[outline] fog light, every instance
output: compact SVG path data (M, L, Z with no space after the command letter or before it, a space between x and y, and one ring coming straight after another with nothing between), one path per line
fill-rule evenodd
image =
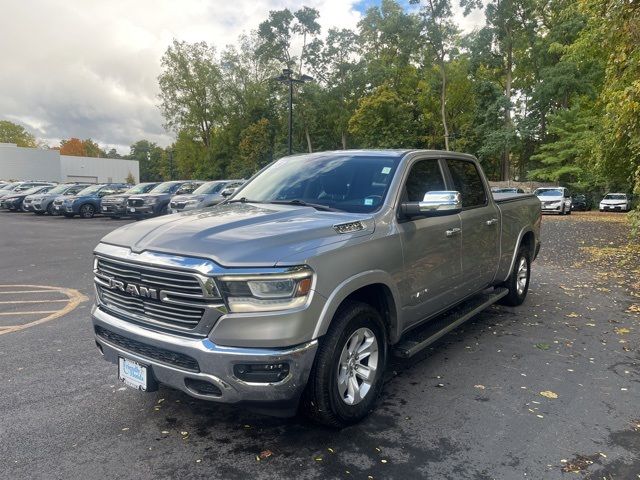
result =
M279 363L257 364L238 364L234 366L234 375L238 378L243 381L255 383L274 383L284 380L289 374L290 369L288 363L284 362Z

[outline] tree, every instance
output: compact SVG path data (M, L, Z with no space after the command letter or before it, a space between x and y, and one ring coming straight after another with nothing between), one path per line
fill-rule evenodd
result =
M22 126L6 120L0 120L0 143L10 143L15 144L19 147L29 147L33 148L37 147L37 143L35 137Z
M362 146L366 148L391 148L410 147L416 144L416 129L409 109L396 92L388 85L382 85L376 89L368 96L361 99L358 108L349 121L349 131L356 136Z
M135 178L131 172L129 170L127 177L125 178L125 182L128 184L134 185L136 182Z
M86 148L84 142L77 138L73 137L67 140L61 140L60 145L60 155L81 156L87 156Z
M221 96L221 89L222 77L216 58L215 48L205 42L193 43L174 41L168 48L162 58L161 64L163 71L158 79L160 90L160 108L166 121L165 127L177 132L183 129L190 129L198 132L203 144L208 148L210 144L213 130L216 126L222 125L224 119L223 100Z
M261 168L268 164L272 159L271 151L272 139L272 134L269 123L267 119L262 119L251 125L242 132L241 139L239 146L239 157L230 163L228 173L230 177L239 178L248 178Z
M440 107L441 119L444 132L444 140L445 150L449 150L449 132L446 107L447 91L447 77L446 60L451 60L457 29L451 20L452 16L450 0L425 0L425 5L421 10L423 35L426 41L427 58L435 60L439 67L441 83L440 88ZM411 0L413 4L420 3L420 0Z
M130 152L128 159L139 161L140 173L140 182L153 182L162 181L168 178L167 156L163 149L158 146L154 143L147 140L140 140L130 146Z

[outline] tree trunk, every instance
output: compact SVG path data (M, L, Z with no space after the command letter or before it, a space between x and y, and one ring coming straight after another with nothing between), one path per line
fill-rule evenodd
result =
M313 152L312 147L312 145L310 135L307 127L305 125L305 135L307 143L308 148L308 152L311 153Z
M505 127L510 132L513 126L511 115L511 92L512 86L513 50L510 39L508 40L506 74L505 89L505 96L507 100L507 106L505 110ZM507 143L504 150L501 163L501 176L503 181L509 180L510 168L510 145Z
M341 133L341 139L343 151L347 149L347 143L346 132L343 130Z
M445 148L446 152L450 150L449 145L449 133L446 115L446 73L444 59L442 56L440 59L441 83L441 114L444 131Z

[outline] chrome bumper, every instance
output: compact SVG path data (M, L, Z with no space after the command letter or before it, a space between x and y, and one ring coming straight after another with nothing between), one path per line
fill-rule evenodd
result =
M132 340L154 347L186 355L197 360L200 372L189 371L154 360L122 348L96 335L96 339L106 360L117 365L119 356L150 366L154 377L158 382L182 391L196 398L226 403L248 402L253 403L274 403L297 400L305 387L313 364L318 344L316 340L300 345L283 349L261 348L245 348L218 346L206 338L188 338L150 330L115 317L94 305L92 312L92 321L94 326L98 326ZM284 379L276 383L251 383L240 380L234 374L234 365L252 363L280 363L289 362L289 375ZM187 386L186 379L203 380L213 384L219 388L221 395L201 394Z

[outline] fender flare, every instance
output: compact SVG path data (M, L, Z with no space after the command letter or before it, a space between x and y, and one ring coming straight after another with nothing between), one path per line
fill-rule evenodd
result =
M346 298L354 292L364 287L375 284L381 284L388 288L391 293L393 304L388 307L395 310L391 312L391 318L387 319L389 324L389 338L392 344L399 338L400 298L399 292L391 276L387 272L380 270L369 270L352 276L341 282L331 293L327 298L316 325L312 338L315 339L325 334L329 327L338 308Z
M535 251L536 245L536 241L535 232L528 226L524 226L520 232L517 239L507 273L505 278L498 280L502 282L506 281L509 277L514 267L519 247L524 237L528 233L532 233L534 237L534 244L532 250L532 261Z

